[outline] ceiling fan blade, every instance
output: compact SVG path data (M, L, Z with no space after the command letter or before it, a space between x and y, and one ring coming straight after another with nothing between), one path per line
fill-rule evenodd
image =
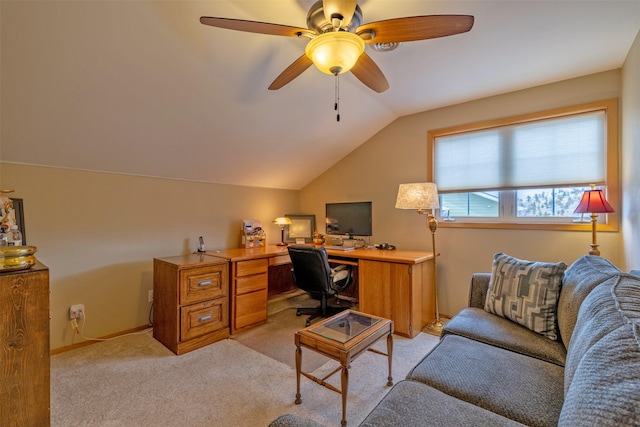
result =
M347 27L351 21L357 5L357 0L323 0L323 10L326 21L333 24L332 19L332 15L338 15L342 16L342 20L341 27Z
M355 65L350 71L364 84L373 90L379 93L386 91L389 87L389 84L381 70L373 60L364 52L359 58Z
M426 16L419 16L407 17L385 20L369 23L360 26L356 31L358 33L373 31L375 35L372 39L364 41L367 43L396 43L428 39L442 37L467 32L473 27L474 17L470 15L430 15Z
M204 16L199 19L202 24L222 28L246 32L283 36L298 37L302 34L315 35L315 32L308 29L300 28L277 24L254 21L214 17L206 17Z
M281 88L290 82L298 76L314 63L308 58L306 54L303 54L280 74L271 84L268 89L271 90L276 90Z

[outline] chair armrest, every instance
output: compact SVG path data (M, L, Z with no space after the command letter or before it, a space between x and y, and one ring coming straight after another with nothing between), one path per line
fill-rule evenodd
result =
M474 273L471 279L469 291L468 306L478 308L484 309L485 303L486 298L490 281L491 273Z

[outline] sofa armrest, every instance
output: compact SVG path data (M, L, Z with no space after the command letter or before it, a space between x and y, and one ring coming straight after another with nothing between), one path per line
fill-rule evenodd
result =
M469 291L468 306L483 309L484 307L489 285L491 276L490 273L474 273L472 276Z

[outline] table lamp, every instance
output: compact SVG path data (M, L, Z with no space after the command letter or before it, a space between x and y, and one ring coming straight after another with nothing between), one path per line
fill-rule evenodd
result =
M599 252L596 236L596 226L598 213L610 213L615 212L604 196L603 192L599 189L595 190L595 184L591 184L591 189L585 191L581 200L574 212L575 213L591 213L592 235L591 249L589 252L590 255L600 255L600 250Z
M285 227L286 225L290 225L292 223L289 217L278 217L273 221L275 224L280 226L281 230L281 241L276 245L279 246L287 246L287 243L284 242L284 233Z
M440 335L443 325L440 318L438 306L436 248L435 235L437 228L437 221L435 217L435 210L439 208L439 200L436 183L408 183L406 184L400 184L395 207L399 209L414 209L419 214L423 214L428 215L428 226L431 232L432 238L433 262L433 277L435 296L435 320L426 326L427 332L436 335Z

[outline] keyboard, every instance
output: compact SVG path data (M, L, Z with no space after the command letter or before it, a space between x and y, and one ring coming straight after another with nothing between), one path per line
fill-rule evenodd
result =
M354 247L339 246L327 245L326 244L325 249L343 251L351 251L355 249Z

